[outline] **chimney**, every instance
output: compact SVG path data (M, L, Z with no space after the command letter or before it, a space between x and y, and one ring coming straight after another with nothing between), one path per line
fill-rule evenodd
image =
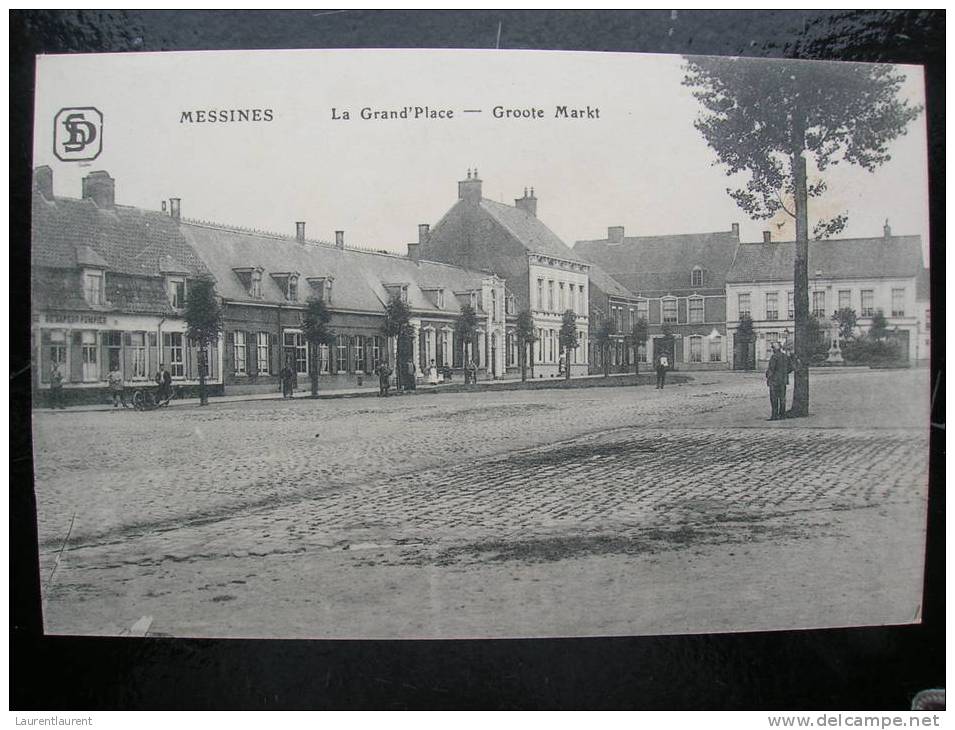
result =
M471 204L478 204L482 198L482 182L478 176L478 172L476 168L473 172L468 168L466 179L458 182L459 199L462 199Z
M621 244L624 240L624 226L610 226L608 229L608 242L612 244Z
M181 217L181 199L177 197L169 199L169 209L170 215L174 220L179 221Z
M883 228L884 238L890 238L892 234L888 219L886 219L885 223Z
M762 233L763 239L763 243L771 243L771 231L765 229Z
M51 167L47 165L37 166L34 172L34 190L40 193L46 200L53 200L53 172Z
M407 251L408 249L407 257L412 260L418 261L420 257L420 243L407 243Z
M335 233L335 244L336 248L340 249L344 249L344 231L338 229Z
M424 245L430 242L430 224L418 224L418 244Z
M168 213L167 212L167 202L165 199L161 201L161 212L164 214Z
M732 223L731 226L732 235L736 238L737 242L739 240L740 230L739 223Z
M297 242L301 243L305 242L305 221L298 221L295 223L296 227L296 238Z
M94 171L82 179L82 197L85 199L90 199L94 201L99 208L113 208L115 200L115 180L105 171Z
M530 195L528 195L527 187L524 190L524 194L523 198L515 199L515 207L523 210L532 216L536 217L537 207L537 200L534 194L533 186L530 190Z

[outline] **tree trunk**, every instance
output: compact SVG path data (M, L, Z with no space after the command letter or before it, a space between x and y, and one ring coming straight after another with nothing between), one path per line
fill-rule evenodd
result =
M520 355L521 377L522 382L526 382L527 370L527 343L522 341L520 347Z
M634 357L635 371L635 375L639 376L639 343L634 348Z
M564 365L564 376L565 380L570 380L570 355L571 349L568 345L566 348L565 346Z
M602 349L603 356L604 376L605 378L609 377L610 363L609 353L610 353L610 345L605 345Z
M311 398L318 398L318 376L320 363L318 361L320 349L315 343L310 343L310 349L312 350L312 354L310 358L310 370L311 392Z
M792 165L794 169L795 185L796 239L794 266L794 352L796 360L795 366L792 408L788 415L796 417L808 416L810 399L809 376L810 345L809 338L808 241L808 202L805 158L801 153L793 156Z
M200 406L204 406L208 405L208 399L206 387L206 378L205 374L206 370L206 353L205 348L201 342L200 345L198 355L199 377L199 392Z

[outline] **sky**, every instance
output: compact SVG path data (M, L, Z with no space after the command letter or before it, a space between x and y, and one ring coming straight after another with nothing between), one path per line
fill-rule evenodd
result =
M495 50L485 51L249 51L51 56L38 58L34 162L52 166L56 195L80 197L81 178L93 170L107 170L116 180L116 203L159 210L162 199L181 197L183 217L295 235L295 221L305 220L308 238L332 240L335 230L344 230L347 244L403 252L416 237L418 223L435 224L457 200L457 181L477 167L485 197L511 204L528 187L535 187L539 217L566 242L606 237L607 226L624 225L627 236L725 231L738 221L743 241L759 241L765 228L778 239L794 237L791 221L750 221L725 192L733 183L692 124L700 108L682 83L682 58L668 55ZM815 211L848 212L849 224L842 236L879 236L887 218L895 234L919 234L928 253L928 202L925 118L922 114L890 148L892 159L873 173L845 164L826 171L829 190ZM90 106L101 110L104 121L102 154L91 162L62 162L53 155L53 121L60 108ZM272 122L181 123L183 110L272 109ZM360 109L393 110L408 106L454 111L451 119L361 120ZM902 93L916 103L924 103L922 68L909 66ZM599 119L554 118L557 107L599 110ZM543 111L543 118L493 118L496 108Z

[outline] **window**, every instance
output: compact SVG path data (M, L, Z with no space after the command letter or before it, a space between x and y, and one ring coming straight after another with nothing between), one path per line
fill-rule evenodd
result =
M698 336L692 336L690 339L690 362L702 362L702 337Z
M103 273L99 271L86 271L84 274L84 291L86 299L89 304L98 305L103 304Z
M146 332L131 332L128 336L129 353L131 377L134 379L143 379L147 377L146 366Z
M634 328L636 320L636 316L634 308L630 307L628 312L629 318L628 317L629 326L629 331L632 332Z
M566 299L565 286L564 282L559 282L559 309L562 313L566 308Z
M378 368L382 360L382 337L377 335L372 337L371 355L372 357L372 370Z
M498 320L496 289L490 289L491 299L491 320L494 321Z
M250 286L249 295L254 298L262 298L262 270L253 270L251 273Z
M348 339L346 335L339 334L336 338L336 370L339 372L348 372Z
M260 374L269 374L271 369L271 364L269 341L269 333L265 332L258 332L256 341L257 353L257 369Z
M170 306L176 309L181 309L185 307L186 296L185 279L168 279L167 288Z
M577 301L575 296L576 292L576 287L574 283L568 284L569 290L569 295L568 299L569 303L569 308L579 312L576 308Z
M766 320L779 320L778 303L778 292L766 292Z
M554 311L554 281L549 279L548 284L548 311Z
M637 319L642 318L647 321L649 321L648 310L648 300L641 300L636 303L636 309Z
M870 289L868 290L861 290L861 316L866 317L871 317L874 313L874 291Z
M109 371L120 369L122 344L122 333L118 331L103 332L103 344L106 349L107 359L106 363Z
M695 267L691 274L691 286L696 287L703 287L703 270L699 267Z
M543 279L538 278L537 283L537 303L538 309L544 309L543 281Z
M722 359L722 337L712 337L709 341L709 362L720 362Z
M586 313L586 309L585 302L586 302L584 285L580 284L578 287L578 306L576 311L580 314Z
M677 299L662 299L662 319L663 323L677 323Z
M738 313L739 317L746 315L751 316L750 293L740 293L738 296Z
M184 359L183 334L174 332L172 333L163 333L163 348L166 365L172 377L177 378L184 377Z
M236 375L245 375L247 372L247 352L246 333L243 331L234 331L234 371Z
M330 369L331 365L329 351L329 346L326 344L320 344L318 350L318 355L320 360L319 369L320 373L330 374L331 370Z
M905 297L905 289L901 288L893 288L891 292L891 309L893 317L905 317L905 307L904 303Z
M365 372L366 368L365 343L366 337L362 335L356 335L354 339L355 357L355 372Z
M703 297L689 298L689 323L704 323L704 302Z
M812 314L814 317L823 318L826 316L826 291L812 291Z
M787 318L791 320L794 319L794 291L787 291Z
M89 382L98 380L99 376L98 363L97 333L94 331L83 331L81 335L82 359L82 378L84 382Z
M642 344L637 347L636 355L638 362L643 363L647 362L647 344Z
M298 301L298 276L289 276L287 283L286 297L288 301Z
M851 290L838 290L838 309L844 309L851 308Z
M297 374L308 374L308 355L306 343L301 332L291 331L284 331L284 345L286 358L291 359L294 364L294 369Z

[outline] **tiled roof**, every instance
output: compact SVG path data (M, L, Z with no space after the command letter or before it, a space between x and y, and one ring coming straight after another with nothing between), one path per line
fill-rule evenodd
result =
M595 286L607 295L612 296L631 298L635 296L626 288L595 263L591 263L589 270L589 278L591 286Z
M308 278L333 277L331 308L381 313L390 297L386 284L408 284L408 305L415 310L454 315L461 310L453 292L480 288L482 279L490 274L435 262L413 260L397 255L347 248L341 249L329 244L313 242L302 243L293 238L183 220L181 224L182 233L209 268L216 280L218 293L228 300L244 302L287 303L284 291L270 274L294 271L300 273L299 302L303 304L311 293ZM263 268L261 299L253 299L234 269ZM444 308L439 310L422 289L445 288Z
M615 244L606 239L578 241L573 248L577 255L610 271L618 282L634 293L672 291L691 288L691 271L698 265L704 270L704 280L702 289L720 289L724 287L726 274L733 260L738 238L733 231L707 233L655 236L625 237L622 243Z
M33 267L74 268L97 256L110 272L149 276L161 276L160 261L168 257L178 262L188 275L196 275L206 272L203 264L189 247L174 220L162 213L118 205L111 208L100 208L90 199L57 198L49 200L34 192L32 210L32 263Z
M811 278L818 270L824 277L839 278L883 278L916 276L922 268L921 236L881 237L810 241L808 269ZM732 266L727 276L727 282L734 283L765 281L793 281L795 243L790 241L775 243L747 243L739 246Z
M585 263L584 259L568 247L563 241L535 216L519 208L483 198L480 203L481 208L488 212L496 221L506 229L529 251L566 260Z

